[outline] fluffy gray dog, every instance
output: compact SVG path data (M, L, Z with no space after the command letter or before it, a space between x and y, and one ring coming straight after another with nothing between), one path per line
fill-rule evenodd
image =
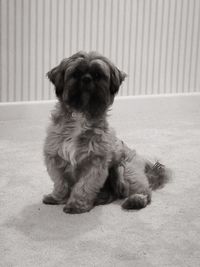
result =
M106 118L108 109L111 106L120 86L126 75L122 72L106 58L95 52L86 53L84 52L79 52L67 59L64 59L59 65L47 73L48 77L55 87L56 96L59 100L52 115L52 122L48 129L44 147L44 153L47 170L54 184L54 188L51 194L44 196L43 201L46 204L65 204L64 208L64 212L69 213L82 213L91 210L95 205L108 203L116 199L125 198L122 207L126 209L137 209L144 208L151 200L151 190L161 187L168 179L167 170L159 163L153 164L138 155L135 151L130 149L120 140L116 137L114 132L109 126Z

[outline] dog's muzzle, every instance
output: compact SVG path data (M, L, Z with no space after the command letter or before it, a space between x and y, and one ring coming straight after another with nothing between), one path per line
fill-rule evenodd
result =
M90 74L86 74L84 75L83 75L81 79L82 83L87 84L91 83L92 79L92 76Z

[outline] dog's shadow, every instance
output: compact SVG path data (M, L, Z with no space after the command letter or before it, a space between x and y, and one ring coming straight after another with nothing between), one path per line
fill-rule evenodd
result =
M46 205L40 203L27 206L16 216L11 217L6 223L6 227L12 227L34 240L40 241L51 240L65 240L73 238L79 236L95 229L99 227L101 223L100 218L101 216L102 206L99 206L87 213L79 214L75 215L63 213L63 205L56 206Z

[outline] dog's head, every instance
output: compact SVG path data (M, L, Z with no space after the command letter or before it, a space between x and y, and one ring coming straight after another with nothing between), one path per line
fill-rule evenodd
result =
M95 116L104 113L109 106L113 103L114 97L118 91L122 82L125 78L126 74L122 72L106 58L95 52L86 53L84 52L78 52L69 58L64 60L57 66L47 73L48 77L55 87L56 95L61 102L65 104L73 110L80 112L87 113Z

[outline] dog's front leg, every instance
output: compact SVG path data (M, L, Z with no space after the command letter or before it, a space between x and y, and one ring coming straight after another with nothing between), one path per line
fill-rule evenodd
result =
M70 197L66 205L63 210L67 213L81 213L86 212L91 210L94 205L94 202L98 193L103 186L105 182L108 175L108 165L99 158L97 158L92 160L92 162L88 161L87 165L83 167L83 171L80 175L79 181L77 182L72 190Z
M69 195L69 189L67 181L64 176L64 168L59 168L57 167L55 159L45 155L45 161L47 168L48 173L54 184L53 192L43 197L43 203L45 204L49 204L53 205L66 203L68 195Z

